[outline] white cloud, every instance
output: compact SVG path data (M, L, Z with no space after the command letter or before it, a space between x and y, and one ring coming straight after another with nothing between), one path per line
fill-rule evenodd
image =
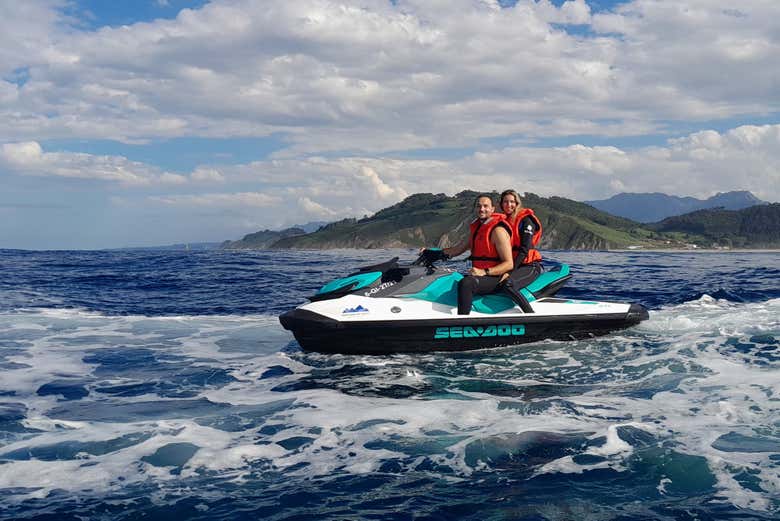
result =
M213 168L199 167L191 173L191 177L194 181L207 182L215 182L220 183L225 181L224 177L218 170Z
M454 194L464 189L499 190L509 187L545 196L558 195L580 200L608 197L618 191L654 191L703 197L722 191L748 189L769 202L780 200L780 125L743 126L721 133L711 130L698 132L669 141L669 145L629 149L610 146L573 145L560 147L513 146L490 152L479 152L454 160L409 160L369 157L286 159L274 159L241 165L224 165L218 170L200 165L188 175L160 172L152 166L130 161L121 157L66 153L47 153L35 142L0 145L0 165L16 173L114 181L158 193L148 194L148 200L157 204L176 207L253 208L271 212L283 224L299 224L300 214L281 211L285 201L294 201L302 213L311 218L331 219L369 214L405 198L408 194L426 192ZM190 179L201 182L219 182L224 188L222 193L160 194L166 187L189 184ZM238 189L250 186L260 191Z
M4 159L9 165L16 166L23 169L33 167L43 163L43 150L37 142L33 142L10 143L6 143L0 146L0 159Z
M227 184L256 184L277 201L297 201L298 212L280 212L280 207L269 205L266 209L266 220L284 226L302 223L300 218L330 220L371 214L414 193L425 192L454 194L465 189L496 190L511 188L544 196L558 195L579 200L600 199L621 191L646 192L658 191L684 196L708 197L718 192L745 189L768 201L780 201L780 125L742 126L726 132L704 131L669 141L668 145L629 149L610 146L573 145L560 147L514 146L490 152L480 152L452 161L410 160L359 157L339 158L277 159L221 168ZM187 197L184 201L197 201L195 197Z
M527 139L552 135L637 135L676 120L711 119L749 114L761 115L780 110L775 73L780 45L780 4L758 0L741 1L737 15L732 1L716 0L665 3L639 0L620 5L614 13L592 13L584 0L568 1L557 7L548 1L521 0L513 8L499 9L496 3L466 0L424 1L345 0L341 2L216 0L197 10L183 10L177 18L89 32L66 27L55 2L35 1L28 10L16 6L4 19L9 32L5 71L27 66L30 80L18 90L15 85L0 89L0 140L14 141L80 137L132 141L179 136L261 136L286 131L296 153L338 150L376 152L416 148L470 146L486 137L515 136ZM573 36L551 24L589 24L598 37ZM14 29L16 23L40 39L29 38Z
M258 192L243 192L239 193L213 193L193 195L189 194L183 195L149 196L148 200L155 203L167 206L193 207L196 208L201 207L234 208L238 207L251 208L263 208L276 206L283 202L281 198Z
M616 147L591 147L576 145L555 148L519 147L509 148L489 154L478 154L459 165L462 170L476 169L492 172L513 172L517 190L534 192L543 195L560 195L580 200L606 197L620 191L645 192L663 192L671 194L707 197L719 192L735 190L749 190L767 201L780 201L780 125L742 126L723 133L710 130L695 133L682 138L671 140L667 146L622 150Z
M19 68L45 64L56 48L58 37L63 34L61 27L70 20L59 10L66 5L66 0L26 0L22 2L7 1L3 2L0 20L0 77L4 77Z
M531 7L541 18L549 22L563 24L587 24L591 22L591 13L590 8L584 0L569 0L565 2L558 8L552 4L549 0L541 0Z
M45 152L37 141L9 143L0 144L0 166L18 175L47 176L116 182L124 186L141 186L181 184L187 183L187 178L178 174L165 172L154 166L129 160L120 156L101 156L82 153L66 152Z
M406 191L401 188L393 188L385 183L379 176L375 169L369 166L361 166L359 173L354 176L359 184L363 185L368 189L367 193L361 190L360 192L383 201L391 200L395 201L404 198L408 195Z
M314 218L327 219L334 219L340 215L334 210L329 209L305 196L298 198L298 205L307 215Z

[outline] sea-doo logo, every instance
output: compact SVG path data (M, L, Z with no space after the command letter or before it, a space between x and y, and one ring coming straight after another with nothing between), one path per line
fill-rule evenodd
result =
M479 327L465 326L439 327L435 330L435 339L459 338L493 337L500 336L523 336L525 333L525 325L490 325L488 326L477 326Z
M351 314L364 313L368 313L369 311L368 309L363 307L362 305L359 305L353 308L347 308L342 311L342 314Z
M366 292L364 292L364 296L370 296L378 292L383 290L396 284L397 283L393 281L389 281L381 284L373 288Z

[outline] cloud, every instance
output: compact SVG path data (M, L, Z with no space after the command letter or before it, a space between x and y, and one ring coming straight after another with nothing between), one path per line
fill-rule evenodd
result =
M42 65L46 64L55 51L59 36L64 34L61 27L76 22L63 14L62 8L66 6L66 0L26 0L22 2L3 2L3 15L0 19L0 77L6 77L19 68Z
M477 154L464 160L457 166L461 171L476 170L512 175L517 189L547 195L559 195L580 200L604 198L620 191L645 192L662 192L671 194L707 197L719 192L735 190L749 190L767 201L780 201L780 125L751 126L746 125L722 133L712 130L697 132L681 138L670 140L667 146L657 146L623 150L616 147L591 147L580 145L553 148L513 147L486 154Z
M373 167L368 166L362 166L355 177L359 184L364 185L368 190L368 195L384 201L391 200L395 201L404 198L408 195L406 191L401 188L393 188L384 182Z
M9 164L23 169L35 166L43 163L43 150L37 142L22 142L20 143L7 143L0 146L0 158L4 159Z
M166 206L189 207L244 208L262 208L278 206L282 202L281 198L272 196L264 193L252 192L243 192L239 193L215 193L192 195L181 195L149 196L148 201Z
M546 196L557 195L582 200L607 197L619 191L654 191L703 197L722 191L748 189L769 202L780 200L780 125L745 125L723 132L708 130L669 140L668 145L637 148L575 145L557 147L513 146L488 152L478 152L453 160L410 160L375 157L312 157L304 159L272 159L240 165L200 166L187 175L163 172L150 165L130 161L123 157L65 153L46 153L37 142L13 143L0 146L0 166L18 174L112 181L147 192L148 202L171 207L254 208L279 214L286 201L293 201L306 216L325 219L366 215L397 202L413 193L426 192L453 194L467 188L478 190L499 190L510 187ZM218 183L223 187L222 193L159 193L187 185L189 192L196 188L191 182ZM296 224L301 218L294 213L281 212L286 224Z
M187 183L187 178L178 174L163 171L154 166L129 160L120 156L101 156L82 153L64 152L45 152L37 141L6 143L0 145L0 166L16 174L35 176L50 176L67 178L116 182L123 186L179 185Z
M306 214L312 217L324 219L333 219L339 216L338 212L325 207L317 202L312 201L309 197L303 196L298 199L298 205Z
M362 157L337 158L275 159L242 165L220 167L227 187L249 184L259 186L272 201L261 209L262 221L285 226L301 223L301 218L331 220L347 217L361 217L400 201L409 194L423 192L455 194L465 189L484 190L500 190L511 188L544 196L556 195L581 200L605 198L619 191L650 192L658 191L684 196L709 197L717 192L748 189L767 201L780 201L780 125L742 126L722 133L712 130L699 132L669 141L667 145L625 149L613 146L586 146L581 144L557 147L515 146L489 152L479 152L454 160L410 160ZM196 195L172 199L180 204L201 204ZM283 201L296 201L297 212L281 212ZM222 195L220 200L227 201L228 195Z
M453 0L447 2L347 0L341 2L216 0L194 10L183 9L176 18L87 32L61 14L63 3L30 0L28 9L13 7L0 23L12 36L0 37L10 50L0 57L7 74L24 67L29 78L23 86L7 85L0 90L0 141L18 141L65 137L113 139L129 142L179 136L226 137L286 134L294 154L340 151L372 153L418 148L471 146L487 138L510 136L525 139L583 134L625 136L666 129L672 122L768 114L779 109L775 70L780 44L780 18L776 4L758 0L741 1L737 12L730 1L660 3L638 0L621 4L611 12L593 13L584 0L569 1L557 6L549 1L522 1L506 9L496 3ZM566 32L570 23L589 28L593 33ZM17 24L34 37L15 30Z
M191 177L194 181L207 182L215 182L220 183L225 181L224 177L217 169L204 167L199 167L191 173Z

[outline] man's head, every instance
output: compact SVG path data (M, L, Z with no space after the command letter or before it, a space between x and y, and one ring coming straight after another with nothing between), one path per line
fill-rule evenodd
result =
M492 198L488 195L482 194L477 197L475 201L475 208L478 219L486 219L490 217L494 212L494 204Z

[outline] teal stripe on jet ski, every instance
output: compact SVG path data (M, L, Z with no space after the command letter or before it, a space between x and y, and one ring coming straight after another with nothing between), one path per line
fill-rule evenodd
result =
M535 301L536 299L532 293L527 289L523 287L520 291L520 292L526 299L529 302Z
M459 273L451 273L453 274L438 278L423 290L414 294L405 295L406 298L410 298L443 304L454 307L457 306L457 289L458 283L464 276ZM513 308L515 304L509 297L497 294L475 296L472 306L472 310L482 313L493 314Z
M365 287L373 283L382 276L382 272L375 272L363 273L332 281L322 287L317 293L318 295L331 292L340 289L344 288L357 281L357 284L351 289L355 290Z
M409 295L405 295L405 297L443 304L453 306L457 306L457 286L459 281L463 278L462 274L456 272L445 276L439 277L421 291Z
M498 313L512 308L516 305L509 297L499 294L489 294L475 297L472 305L472 309L478 312L489 314Z

